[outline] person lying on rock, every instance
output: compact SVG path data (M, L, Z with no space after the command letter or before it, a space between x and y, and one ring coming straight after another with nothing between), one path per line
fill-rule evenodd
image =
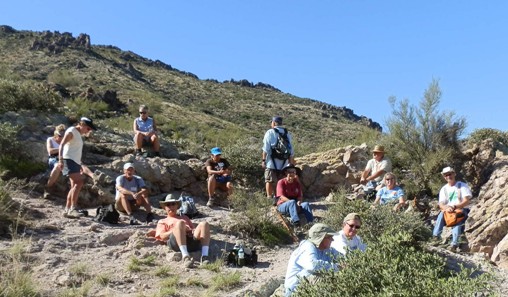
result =
M139 224L133 215L133 211L138 209L141 205L144 207L147 213L146 220L147 223L151 223L154 218L148 196L148 190L143 179L139 176L135 175L134 163L126 163L123 167L123 174L116 178L116 186L115 207L119 212L126 213L129 217L130 225L135 225Z
M366 246L363 242L361 238L357 235L357 231L361 228L362 222L360 216L356 213L349 213L343 220L343 228L338 234L333 237L333 241L331 244L331 249L335 255L338 253L342 256L346 256L348 252L355 250L359 250L363 252L366 250Z
M379 190L376 194L376 198L373 204L374 206L378 204L383 205L392 204L396 204L393 208L394 211L398 211L405 206L404 190L401 187L397 185L397 177L392 173L390 172L385 174L384 178L384 182L385 186Z
M207 183L209 198L206 206L213 207L217 203L215 200L215 189L218 188L227 193L227 197L231 195L233 190L232 178L231 174L232 172L231 167L229 163L226 159L221 157L223 153L219 147L215 147L211 149L211 157L205 162L205 166L207 171L208 176Z
M464 233L465 225L470 209L465 207L469 204L472 197L472 192L466 183L460 181L456 181L456 174L453 168L449 167L445 167L441 173L447 183L442 187L439 193L439 207L441 211L437 217L433 232L433 242L437 243L441 241L441 234L445 225L444 212L453 212L461 209L465 217L460 223L452 227L452 242L448 249L453 252L457 251L459 247L459 236Z
M159 220L156 228L155 239L166 242L167 246L174 251L182 253L182 263L184 268L191 268L194 262L189 253L201 250L201 257L200 261L201 265L210 263L208 257L209 252L210 234L210 225L206 222L201 222L195 227L189 218L186 215L178 216L178 210L181 206L181 201L176 198L173 194L168 194L164 201L160 201L160 205L167 212L167 218Z
M285 168L284 173L286 177L278 181L276 190L277 204L277 210L284 215L290 215L292 226L300 226L299 212L303 212L308 223L312 223L314 219L310 205L308 202L303 202L303 194L301 185L297 177L297 167L291 164Z
M330 247L334 239L332 238L339 233L337 233L327 225L321 223L317 223L310 228L308 234L308 239L301 242L296 250L292 252L289 260L284 284L286 297L290 296L296 289L302 279L305 278L309 279L314 276L321 270L333 270L337 271L339 268L332 260Z

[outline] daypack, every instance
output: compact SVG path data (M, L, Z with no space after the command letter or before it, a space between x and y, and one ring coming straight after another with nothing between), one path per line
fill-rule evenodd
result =
M288 133L287 129L283 128L284 132L284 133L279 132L278 128L273 128L277 135L277 140L276 144L272 147L271 157L274 158L282 160L288 160L291 155L291 145L288 138Z
M117 210L115 209L114 204L110 204L108 205L102 206L97 208L96 216L95 216L94 220L98 222L106 222L112 224L118 224L120 215L119 214Z
M457 209L452 212L446 212L445 210L444 215L445 223L447 227L452 227L460 223L465 219L465 215L462 210L463 209Z
M197 209L193 199L191 196L183 195L181 195L179 199L181 202L181 207L178 209L177 214L181 216L181 215L185 215L190 218L193 218L198 216L199 215L199 211Z

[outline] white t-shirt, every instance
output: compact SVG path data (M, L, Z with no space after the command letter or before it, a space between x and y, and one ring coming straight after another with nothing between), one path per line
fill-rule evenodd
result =
M347 253L351 251L359 249L360 251L364 252L366 248L366 246L361 239L360 236L356 235L351 239L348 239L345 234L343 230L341 230L338 235L333 236L333 240L330 248L333 249L338 252L343 256L346 256Z
M470 189L467 184L463 182L458 181L452 186L447 184L442 187L439 193L439 203L444 204L449 206L453 206L461 203L464 201L464 197L468 197L469 200L472 196L472 193Z
M70 159L77 163L81 165L83 142L80 132L75 128L77 127L71 127L66 130L65 134L72 133L73 137L70 141L65 144L63 148L62 158L65 159Z

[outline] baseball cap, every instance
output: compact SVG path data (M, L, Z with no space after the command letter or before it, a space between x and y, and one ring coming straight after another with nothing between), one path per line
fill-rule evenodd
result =
M211 149L211 154L214 155L218 155L222 154L222 152L220 148L219 147L215 147Z
M93 121L91 119L86 117L83 117L79 120L82 122L83 122L93 130L97 130L97 129L93 123Z
M124 170L126 170L130 168L131 168L135 169L134 164L129 162L127 163L125 163L123 167Z
M272 121L278 123L276 124L282 125L282 117L278 116L274 116L272 119Z
M311 241L314 245L319 246L324 238L328 235L329 236L333 236L338 235L338 232L337 232L327 225L322 223L317 223L312 226L309 230L309 241Z
M455 173L454 169L451 167L446 167L442 170L441 174L444 175L448 173L452 173L451 172Z

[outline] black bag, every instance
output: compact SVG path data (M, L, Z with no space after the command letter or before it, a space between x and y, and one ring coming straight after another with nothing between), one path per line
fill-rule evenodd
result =
M242 247L244 251L244 258L242 261L239 257L239 248L234 248L230 250L228 254L226 254L226 257L225 262L230 266L240 267L245 266L254 267L257 265L258 261L258 257L257 253L255 249L244 248Z
M94 220L98 222L106 222L112 224L118 224L120 215L119 214L117 210L115 209L114 204L109 204L111 205L100 206L102 207L97 208L96 216L95 216Z
M277 134L277 143L272 148L271 157L274 158L282 160L288 160L291 155L291 145L288 138L288 133L287 129L283 128L284 132L284 133L279 132L278 128L273 128Z

